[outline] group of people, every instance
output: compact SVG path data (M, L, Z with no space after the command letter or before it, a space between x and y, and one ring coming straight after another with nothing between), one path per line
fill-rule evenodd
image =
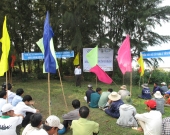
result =
M114 118L117 118L117 124L123 127L132 127L132 129L144 132L145 135L169 135L170 133L170 121L170 117L162 120L162 114L164 114L164 106L168 105L166 104L170 97L170 90L168 90L168 87L170 88L170 84L167 88L165 81L161 83L162 87L158 86L158 83L154 83L153 91L151 92L148 86L146 83L141 85L142 89L141 95L137 96L147 101L144 102L148 111L147 113L139 114L137 113L136 109L132 104L131 95L130 97L130 93L127 89L125 84L121 86L119 91L117 92L113 91L112 89L108 89L108 91L102 92L102 88L96 88L96 91L94 91L92 85L88 84L88 89L85 94L84 98L90 108L98 108L102 110L108 115Z
M93 121L91 121L87 120L90 111L88 107L84 106L80 107L80 101L76 99L72 101L73 110L62 116L63 122L64 123L61 123L59 118L54 115L50 115L43 123L43 118L39 110L35 109L33 106L34 103L32 97L29 95L25 95L22 97L24 90L21 88L17 89L15 93L10 90L12 90L12 86L9 82L8 84L4 83L3 83L2 87L2 91L0 91L0 123L0 135L20 135L21 131L21 128L24 128L22 132L22 135L58 135L63 134L67 131L66 130L71 128L73 133L73 135L79 135L81 131L81 135L94 134L98 134L99 130L99 124Z

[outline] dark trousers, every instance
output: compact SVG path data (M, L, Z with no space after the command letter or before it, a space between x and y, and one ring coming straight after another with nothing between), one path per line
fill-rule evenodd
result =
M76 82L76 86L81 86L81 75L75 75Z
M26 127L29 123L30 122L30 118L33 113L29 112L26 112L26 116L24 118L22 122L22 127Z
M64 127L67 129L68 126L71 126L72 122L72 120L64 120L63 123Z

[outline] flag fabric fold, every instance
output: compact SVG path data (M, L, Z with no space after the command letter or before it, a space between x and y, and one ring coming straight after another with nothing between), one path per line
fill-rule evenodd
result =
M79 65L79 51L74 59L73 64L75 65Z
M44 53L44 58L45 72L52 73L56 73L56 67L57 69L56 64L57 66L56 61L56 56L54 55L55 53L54 48L53 41L52 41L51 40L54 34L51 27L49 23L49 14L47 10L46 20L45 18L44 27L43 37ZM51 45L51 41L52 43Z
M16 60L16 56L14 54L10 57L12 58L10 66L13 68L14 66L14 64Z
M125 74L125 72L131 72L132 70L131 55L130 43L130 39L129 35L127 35L125 40L123 42L118 51L118 54L117 59L119 67L122 73Z
M9 67L8 62L8 58L10 47L10 38L7 30L6 21L6 15L4 20L3 27L2 37L0 41L2 44L2 53L0 61L0 76L3 76L5 72L7 72Z
M137 61L138 61L139 67L140 65L139 70L140 76L143 76L144 74L144 63L142 54L140 54L140 56Z
M109 84L111 84L113 80L107 75L107 73L98 66L98 46L97 46L94 48L86 54L86 57L89 63L91 68L90 71L91 72L95 73L99 80L104 83Z
M90 66L93 67L97 64L98 64L98 46L97 46L94 48L86 54L86 57L88 61Z
M90 69L90 73L91 72L95 73L100 81L107 84L111 84L113 80L108 76L106 72L101 69L98 65L95 66Z

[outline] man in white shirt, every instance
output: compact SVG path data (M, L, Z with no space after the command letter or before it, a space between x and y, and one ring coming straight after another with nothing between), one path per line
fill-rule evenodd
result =
M141 128L139 128L136 130L143 131L144 131L144 135L160 135L161 133L162 117L162 115L159 110L158 112L156 109L156 102L153 100L149 100L144 103L147 105L147 110L150 112L141 114L136 114L135 117L138 121L139 125L140 123Z
M30 118L33 113L39 112L40 111L29 106L33 105L32 104L32 97L29 95L25 95L23 98L22 102L19 102L14 109L16 110L14 110L15 114L21 114L25 117L24 118L22 122L22 127L24 127L30 122Z
M36 113L32 115L30 119L30 121L31 123L27 125L24 129L22 133L22 135L48 135L48 134L45 130L41 128L42 124L42 115L40 113Z
M74 72L76 81L76 87L79 86L81 87L81 69L79 65L75 68Z
M5 81L2 85L2 90L7 90L7 97L8 103L12 103L12 101L16 94L10 90L12 90L12 85L9 83L6 85Z
M2 112L2 116L0 118L0 135L17 135L16 132L16 127L22 123L23 117L22 115L15 115L14 113L13 106L9 103L8 103L4 105L1 110Z
M1 90L3 91L0 91L0 116L2 116L2 114L1 110L3 106L4 105L8 102L6 100L7 96L7 92L5 90Z
M20 88L16 90L16 94L12 101L12 105L15 106L20 102L21 102L23 98L22 97L22 96L24 92L25 91L21 88Z

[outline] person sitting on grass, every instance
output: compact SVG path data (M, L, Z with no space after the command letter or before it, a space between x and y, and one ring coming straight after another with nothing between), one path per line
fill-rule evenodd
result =
M100 98L101 92L102 94L102 89L98 87L97 89L96 87L96 92L91 94L90 102L89 106L92 108L98 108L98 103Z
M79 110L79 114L81 118L80 118L77 120L73 120L72 123L71 128L73 131L73 135L97 135L99 131L99 124L93 121L87 120L88 115L89 117L89 112L90 112L89 108L85 106L82 106Z
M1 91L0 92L0 116L1 118L2 114L1 110L3 106L8 102L6 100L7 96L7 92L3 90Z
M110 104L107 104L109 99L108 97L111 92L113 92L113 89L109 88L108 91L104 92L102 92L102 93L99 100L98 105L100 109L102 109Z
M42 115L40 113L37 113L33 114L30 118L30 124L27 125L24 129L22 133L22 135L48 135L46 131L45 130L41 128L42 122Z
M146 99L151 99L150 87L149 89L148 84L145 83L140 86L144 89L142 89L142 94L138 96L139 98Z
M20 88L16 90L16 94L12 101L12 105L15 106L20 102L21 102L23 98L22 97L22 96L24 92L25 91L21 88Z
M70 127L72 123L72 120L76 120L79 119L80 116L79 115L80 101L76 99L72 101L72 105L74 109L74 110L71 111L66 114L65 113L62 117L64 121L63 122L64 127L67 129L69 125Z
M107 108L103 111L105 111L105 113L114 118L119 118L120 114L119 111L119 107L123 104L125 103L121 100L121 96L116 92L112 92L108 97L110 100L111 105L110 106L107 110Z
M2 85L2 90L6 90L5 91L7 90L7 97L8 103L12 103L12 101L16 94L13 92L12 91L12 86L9 82L6 86L6 82L5 81Z
M163 92L164 93L168 91L168 88L165 82L162 82L161 84L161 88Z
M1 110L2 114L2 116L0 118L0 135L17 135L16 131L16 127L22 123L23 117L22 115L18 115L14 114L14 107L9 103L8 103L4 105Z
M161 94L164 95L163 91L160 87L156 81L154 84L152 95L155 93L157 92L155 91L160 91Z
M93 88L91 84L88 85L88 90L86 91L84 99L85 99L88 104L89 104L91 96L92 93L96 93L95 92L93 89Z
M162 112L160 113L164 114L164 108L165 100L161 94L160 91L156 91L155 95L154 93L154 98L151 99L154 100L155 100L157 105L156 108L156 110Z
M33 100L31 96L29 95L25 95L23 98L22 102L20 102L16 105L15 110L14 109L15 114L21 114L25 117L24 118L22 122L22 127L24 127L30 122L30 118L32 114L39 112L39 110L32 108L33 103L32 99Z
M127 97L125 96L130 96L130 93L127 89L126 85L123 85L119 88L122 89L118 91L118 94L121 95L121 99L123 100Z
M130 95L129 97L128 95L125 99L124 104L119 107L120 116L117 121L116 123L121 126L126 127L137 127L138 125L136 120L134 116L136 115L136 111L135 107L131 105L132 103Z
M53 135L64 134L66 130L64 126L60 123L60 119L56 116L54 115L50 115L46 120L44 124L43 123L43 128L48 134L49 135Z
M149 111L148 113L138 114L135 115L135 119L136 118L138 122L141 127L137 128L134 128L139 131L143 131L144 133L144 135L161 135L161 129L162 119L162 115L159 110L158 112L156 109L156 101L152 100L147 100L149 101L145 101L146 107L147 105L147 110Z

